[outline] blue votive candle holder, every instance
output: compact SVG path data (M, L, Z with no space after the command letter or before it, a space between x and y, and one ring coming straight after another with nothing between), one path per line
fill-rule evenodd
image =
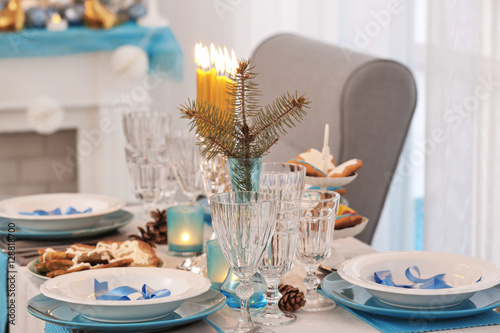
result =
M174 256L195 256L201 254L203 251L203 245L204 237L203 232L204 228L203 221L203 210L201 206L189 205L191 206L177 206L168 208L167 213L167 233L169 253Z
M206 246L207 258L207 277L212 283L212 288L218 290L223 281L225 280L229 270L229 266L223 254L219 244L218 240L214 239L207 242Z

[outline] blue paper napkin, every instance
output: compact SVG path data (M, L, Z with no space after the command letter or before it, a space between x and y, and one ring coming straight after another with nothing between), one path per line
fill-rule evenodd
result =
M467 328L494 325L500 324L500 314L492 310L487 312L475 315L457 318L428 320L426 319L409 319L392 317L373 314L350 308L338 303L336 303L344 308L369 324L378 330L384 333L400 333L441 331L446 330Z
M69 333L73 332L69 328L62 326L49 323L46 323L45 328L45 333Z

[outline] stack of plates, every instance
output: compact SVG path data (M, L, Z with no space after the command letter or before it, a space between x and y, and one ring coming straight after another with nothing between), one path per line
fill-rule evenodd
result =
M133 268L110 268L103 270L95 270L78 272L57 277L43 283L40 288L42 294L31 299L28 303L28 311L33 315L48 322L65 325L70 328L107 332L129 332L150 331L180 325L203 318L223 307L226 301L224 296L218 292L210 289L211 282L201 275L179 270L147 267ZM95 299L94 292L94 278L100 282L107 281L109 290L122 286L127 286L140 290L145 283L154 290L167 289L171 292L170 296L138 300L116 301Z
M55 193L17 197L0 201L0 235L6 235L9 229L12 234L12 227L15 228L16 237L28 239L54 239L70 237L76 235L80 237L95 235L116 229L132 221L133 215L125 211L121 210L124 205L122 201L116 198L103 195L72 193ZM83 211L90 208L91 212L66 215L26 215L21 212L33 212L37 210L50 211L59 207L64 212L68 207L72 207L79 211Z
M450 254L426 252L392 252L390 253L377 253L355 257L347 261L339 267L338 272L329 275L322 281L322 290L329 297L340 303L352 308L372 313L407 318L449 318L470 315L486 311L500 306L500 268L486 261L470 257ZM444 273L444 281L453 288L437 289L424 289L395 287L379 284L374 281L374 273L378 271L390 270L395 284L410 284L405 275L406 268L415 265L419 267L422 279Z

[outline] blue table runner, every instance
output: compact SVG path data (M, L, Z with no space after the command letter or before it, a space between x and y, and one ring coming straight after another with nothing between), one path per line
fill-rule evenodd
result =
M143 48L147 54L149 59L150 71L160 76L181 80L183 71L182 58L182 51L174 35L169 27L149 28L138 26L134 22L129 22L108 30L91 29L86 27L70 27L64 31L52 31L44 29L27 29L17 32L0 33L0 58L15 58L38 57L71 55L83 53L103 51L111 51L123 45L134 45Z

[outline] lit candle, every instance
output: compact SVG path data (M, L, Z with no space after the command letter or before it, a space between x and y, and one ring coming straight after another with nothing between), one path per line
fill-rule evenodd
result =
M51 18L47 25L47 29L53 31L63 31L67 29L68 28L68 24L67 20L61 18L60 14L58 13L54 13Z
M200 254L203 250L203 210L201 206L178 206L172 207L167 210L167 233L168 237L169 253L175 256L191 256Z
M211 240L207 242L206 250L207 252L207 275L208 279L212 282L212 287L217 290L225 279L229 270L229 266L223 254L219 244L218 240Z
M217 74L215 85L215 101L211 101L214 103L223 111L225 110L225 105L224 101L225 95L225 78L224 74L225 70L225 60L221 49L217 52L216 50L215 63L215 67Z
M226 92L226 88L233 82L226 76L237 68L237 59L233 50L230 57L226 47L223 52L220 47L217 49L212 42L210 47L210 51L200 43L195 45L195 61L200 67L196 70L197 82L197 98L198 102L207 101L223 110L227 109L227 101L232 102L235 98Z
M209 83L209 79L210 71L209 72L210 63L208 50L206 47L202 47L201 43L195 45L195 58L196 62L200 67L196 69L197 79L197 99L199 103L203 101L208 101L209 91L208 93L210 87Z

